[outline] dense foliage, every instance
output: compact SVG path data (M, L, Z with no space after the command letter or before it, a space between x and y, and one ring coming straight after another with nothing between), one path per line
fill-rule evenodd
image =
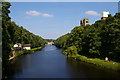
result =
M10 17L9 16L9 12L10 14L9 7L12 5L8 2L2 2L1 4L3 5L1 6L0 7L2 7L2 51L3 67L3 78L5 77L5 73L7 76L6 72L7 74L6 66L8 62L8 60L10 56L12 53L11 54L11 49L15 43L30 44L31 44L31 46L32 48L37 47L43 47L45 44L45 40L41 37L37 35L35 35L24 28L22 27L20 27L13 22L12 22Z
M53 39L44 39L48 42L51 42L55 40Z
M60 37L54 41L55 45L59 48L65 48L66 47L66 43L68 39L69 35L69 33Z
M77 49L75 46L70 46L72 47L68 47L65 51L64 49L63 54L69 57L70 56L71 57L72 56L76 56L78 54ZM68 54L68 52L69 52L69 53Z
M114 16L109 15L109 17L107 19L103 20L96 21L94 24L85 26L78 26L73 29L69 35L64 35L59 38L55 41L55 45L59 47L64 49L68 49L69 47L74 46L76 47L79 54L82 55L89 57L95 58L99 58L104 59L106 57L107 57L111 60L116 61L120 61L120 13L116 13L116 15ZM70 53L68 50L68 54ZM65 37L66 36L68 37Z
M14 22L10 22L10 27L8 27L8 32L9 32L12 43L13 44L18 43L27 44L31 44L32 46L31 45L32 48L42 46L43 47L45 43L45 40L41 37L37 35L35 35L22 27L17 27L19 26L14 23Z

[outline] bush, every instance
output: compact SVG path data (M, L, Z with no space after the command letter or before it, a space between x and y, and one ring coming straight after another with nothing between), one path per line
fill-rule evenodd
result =
M38 48L29 49L33 51L39 50L43 47L36 47Z
M25 52L23 51L18 51L14 53L15 58L16 57L21 55Z
M96 58L88 58L84 56L80 55L76 55L78 56L74 57L75 59L88 63L93 64L97 66L103 67L104 68L111 69L116 71L120 71L120 63L115 62L111 61L110 62L106 62L103 60Z
M67 49L62 52L63 54L69 57L73 57L77 55L78 54L77 49L75 46L70 46L72 47L68 47Z
M33 53L35 51L29 50L24 50L24 53Z

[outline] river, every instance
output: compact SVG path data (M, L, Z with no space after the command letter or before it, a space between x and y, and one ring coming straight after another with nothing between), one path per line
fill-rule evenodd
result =
M11 63L11 66L9 72L11 72L11 75L12 79L19 78L77 78L89 80L90 79L97 79L95 80L102 79L116 79L120 77L120 73L115 71L108 70L95 66L91 64L89 64L79 61L77 61L73 59L68 59L65 55L61 54L61 52L62 50L57 48L56 46L52 45L46 45L41 51L37 51L32 54L29 54L23 55L14 59Z

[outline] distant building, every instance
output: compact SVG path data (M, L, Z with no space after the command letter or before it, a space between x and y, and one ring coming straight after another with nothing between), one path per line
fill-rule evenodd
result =
M16 45L15 43L13 47L16 48L21 48L22 47L21 43L16 43Z
M53 45L55 43L52 41L47 43L49 45Z
M23 44L23 49L29 50L30 48L31 50L31 44Z
M108 18L109 14L109 12L105 11L104 12L103 10L101 19L104 19Z
M89 19L84 19L80 21L80 25L83 26L85 26L89 24Z
M13 45L13 50L15 51L19 51L22 47L21 43L17 43Z
M118 3L118 12L120 12L120 0Z

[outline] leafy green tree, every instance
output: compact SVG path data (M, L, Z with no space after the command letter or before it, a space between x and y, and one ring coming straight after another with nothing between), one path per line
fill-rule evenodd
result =
M9 60L8 60L12 54L11 49L15 43L27 44L31 44L33 46L31 46L32 48L37 47L44 47L45 43L45 40L41 37L30 32L21 26L16 25L16 23L11 21L11 18L9 16L9 12L10 14L9 7L12 5L8 2L2 2L2 6L1 4L0 7L2 7L2 55L3 63L2 61L3 69L3 79L6 78L4 77L9 75L8 66Z
M103 20L99 20L94 23L95 24L84 26L78 26L74 28L71 32L67 38L64 36L67 36L67 34L62 36L55 41L55 45L56 45L61 48L65 49L65 51L71 46L75 46L77 48L78 54L84 55L88 57L97 58L105 59L103 58L107 57L111 60L118 61L120 61L120 53L119 55L120 51L120 13L116 13L116 15L114 16L109 15L109 17L107 19ZM72 54L71 52L70 54Z
M56 40L54 41L56 42L54 42L57 47L62 48L66 48L66 44L67 40L68 39L70 34L69 33L60 37Z
M63 54L69 57L70 57L78 55L77 48L75 46L71 46L69 47L62 52Z
M7 9L11 6L10 3L6 2L3 2L2 5L2 55L3 63L2 61L3 70L2 68L3 72L2 70L3 74L3 79L6 75L7 71L7 67L9 55L11 51L11 42L10 35L8 31L8 27L11 25L8 24L10 20L10 17L7 15L11 12Z

